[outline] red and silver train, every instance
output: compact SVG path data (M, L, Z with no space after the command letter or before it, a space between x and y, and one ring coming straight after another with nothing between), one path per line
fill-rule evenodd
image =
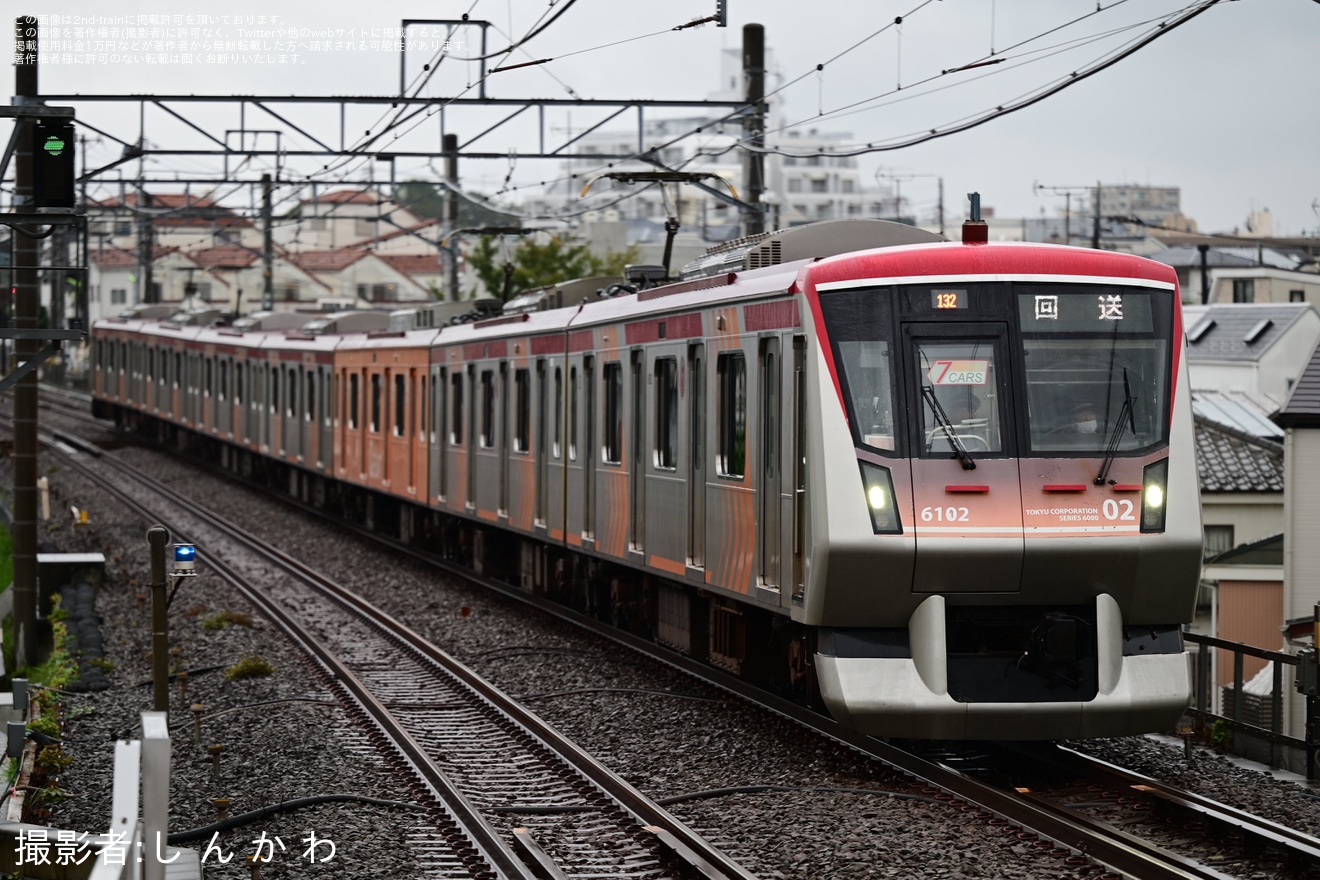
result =
M947 242L923 231L879 221L834 221L733 243L693 264L680 282L544 310L514 312L437 328L364 332L360 314L317 320L281 315L210 328L134 317L99 321L93 329L96 414L206 452L225 466L465 560L479 570L561 599L685 652L810 699L817 697L844 725L876 735L952 739L1046 739L1118 735L1172 728L1189 699L1190 680L1180 627L1191 620L1199 576L1201 531L1179 292L1172 268L1135 256L1038 244Z

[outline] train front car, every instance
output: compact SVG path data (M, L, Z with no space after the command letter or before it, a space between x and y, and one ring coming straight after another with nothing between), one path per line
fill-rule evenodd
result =
M1180 627L1192 618L1199 575L1201 536L1190 405L1176 280L1171 268L1133 256L1043 245L951 244L894 248L835 257L810 266L800 276L819 356L818 417L807 419L810 476L807 581L801 619L817 628L816 673L824 702L840 722L874 735L950 739L1048 739L1123 735L1172 728L1190 698L1190 677Z

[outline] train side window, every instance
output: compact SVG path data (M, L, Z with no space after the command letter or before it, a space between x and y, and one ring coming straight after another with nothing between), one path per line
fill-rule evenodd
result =
M553 404L554 412L553 419L552 454L555 459L559 459L561 455L563 404L562 367L556 366L554 372L554 389Z
M280 371L278 367L273 367L269 369L269 385L270 393L268 402L269 412L277 414L280 395Z
M235 387L234 394L235 404L243 404L243 393L245 366L242 362L235 364Z
M740 352L720 354L717 361L717 423L718 429L716 462L717 472L720 476L741 478L745 474L747 393L745 356Z
M612 464L620 464L622 460L623 426L623 377L622 364L618 361L606 363L603 370L604 392L604 432L602 452L602 461Z
M452 389L451 400L450 439L451 445L459 447L463 446L463 376L461 371L455 371L451 377L451 385Z
M568 456L570 461L577 461L578 431L578 371L576 365L570 369L569 387L570 391Z
M309 422L315 422L316 392L316 372L309 370L306 374L307 383L306 390L306 420Z
M494 430L495 426L495 386L493 370L483 370L480 376L481 409L480 444L482 448L494 448L495 442Z
M426 441L428 431L428 408L429 400L427 388L428 378L424 373L418 379L418 389L416 398L419 409L419 415L415 423L418 429L418 439Z
M286 386L287 391L286 396L286 417L294 419L297 415L297 400L296 395L298 390L299 384L297 376L297 371L291 367L288 371Z
M394 436L399 437L405 436L406 426L406 377L402 374L395 374L394 379Z
M527 454L530 450L531 428L531 388L530 373L528 369L523 368L515 370L515 414L514 451Z
M442 368L432 383L431 390L432 396L430 418L430 440L433 444L439 439L442 426L441 421L446 411L447 404L446 395L448 388L448 377L447 370Z
M214 374L213 363L209 358L205 362L205 376L203 393L205 397L211 397L213 384Z
M669 357L657 359L654 366L656 407L655 432L655 467L675 471L677 464L678 407L677 358Z
M348 418L349 424L349 428L353 430L357 430L359 422L360 379L359 374L355 373L350 376Z
M371 433L379 433L381 428L382 383L380 373L372 373L371 377L370 400L370 420L369 425Z
M174 358L174 387L178 388L180 385L183 361L181 353L176 352Z

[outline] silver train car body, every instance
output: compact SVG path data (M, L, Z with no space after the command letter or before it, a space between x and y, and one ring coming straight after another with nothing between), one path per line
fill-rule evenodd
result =
M304 498L338 505L535 591L551 594L678 649L822 704L849 727L883 736L962 739L1046 739L1109 736L1170 728L1187 703L1191 687L1180 627L1191 620L1199 572L1201 531L1178 289L1170 268L1132 256L1042 245L950 244L908 227L862 220L780 232L711 254L684 281L628 295L423 331L320 335L176 327L139 321L103 322L94 327L97 413L215 448L219 461L239 471L260 472ZM161 394L141 374L167 350L176 374ZM247 399L233 400L241 374Z

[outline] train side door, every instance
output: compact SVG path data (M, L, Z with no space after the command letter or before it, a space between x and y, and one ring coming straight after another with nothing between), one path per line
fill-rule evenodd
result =
M793 338L792 400L791 412L792 424L792 483L793 487L792 518L792 597L795 603L803 601L805 594L805 575L804 562L805 540L806 466L806 373L806 340L804 336L798 335Z
M688 563L694 567L705 567L705 555L706 469L705 458L706 394L704 346L700 344L689 345L687 356L687 372L689 412L688 500L690 515L688 519Z
M1024 548L1022 507L1011 389L1013 385L1007 353L1007 324L995 322L904 324L907 412L912 414L909 436L915 507L913 527L917 547L914 590L928 593L1014 593L1020 590Z
M645 520L646 472L645 457L648 449L646 425L647 375L645 368L645 353L639 349L631 352L630 363L632 376L631 411L632 418L630 443L631 449L630 481L631 507L629 519L631 532L629 544L631 551L644 552Z
M596 508L595 487L596 459L599 453L595 445L595 409L597 397L595 382L595 357L587 354L583 359L583 382L585 394L584 417L585 421L583 441L584 495L584 507L583 538L595 540L595 512Z
M549 464L549 426L548 422L549 406L548 366L545 357L536 361L535 373L536 377L535 396L535 446L534 453L535 491L533 521L534 525L545 526L547 505Z
M759 562L759 582L763 588L778 590L781 582L781 451L782 437L780 339L766 336L759 343L760 451L758 462L761 471L758 499L760 509L758 518L760 555Z

